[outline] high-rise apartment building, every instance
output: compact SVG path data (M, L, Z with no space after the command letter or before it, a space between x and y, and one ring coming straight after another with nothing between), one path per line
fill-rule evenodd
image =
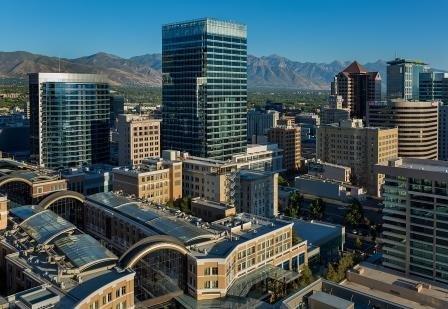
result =
M268 130L276 126L279 119L279 112L272 110L266 110L254 109L247 112L247 139L249 143L253 142L253 141L257 142L257 138L261 136L266 136Z
M438 155L438 102L407 101L402 99L387 100L389 101L373 102L369 102L367 121L368 125L373 127L398 128L398 155L401 157L411 157L427 159L437 159Z
M419 74L419 100L424 101L442 101L446 104L448 104L448 73L436 72L427 72Z
M117 130L118 132L118 161L120 166L131 166L140 164L144 159L152 157L160 157L160 120L150 118L146 116L142 116L129 114L123 114L118 116Z
M342 107L349 109L353 117L362 119L366 114L367 102L381 99L381 77L379 72L370 72L356 61L351 64L341 72L336 75L331 87L331 94L342 96L343 100Z
M218 159L229 159L233 154L245 152L247 141L246 127L247 119L247 58L246 25L206 18L197 20L164 25L162 31L162 60L163 86L162 123L163 149L171 149L185 151L195 156Z
M448 163L443 161L408 158L400 158L375 166L377 172L385 175L385 182L383 188L384 201L382 242L383 246L383 265L402 271L407 274L423 276L433 280L448 283L448 229Z
M362 120L357 119L352 121L344 121L339 124L325 125L320 126L317 131L317 159L326 162L350 167L352 172L352 182L366 187L368 193L375 196L379 196L379 190L383 180L381 175L377 175L373 169L375 164L383 162L387 162L388 159L397 157L398 130L394 128L389 129L383 128L363 127Z
M441 105L439 108L439 132L438 136L439 150L439 159L448 161L448 105Z
M419 100L419 79L420 73L428 72L429 68L425 62L410 60L399 58L394 59L394 60L387 62L387 98L392 99L399 98L407 100Z
M280 126L273 128L268 131L268 142L277 144L279 148L283 149L283 168L290 171L295 171L300 167L301 161L301 136L300 127L294 126Z
M30 134L31 160L38 165L54 169L83 166L98 163L107 163L109 159L109 133L110 99L108 82L104 77L93 74L49 73L30 73L29 78L30 120Z

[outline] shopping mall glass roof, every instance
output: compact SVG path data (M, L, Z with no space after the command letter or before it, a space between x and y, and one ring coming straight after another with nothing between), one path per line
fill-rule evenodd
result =
M79 234L75 235L71 235L57 240L54 243L57 249L61 251L76 268L84 269L95 264L110 261L115 262L118 258L111 252L100 244L99 242L89 235L85 234Z
M184 218L179 218L172 214L151 208L140 203L122 196L117 195L111 192L107 192L103 193L98 193L87 197L87 200L103 207L110 208L131 220L136 221L144 225L147 229L148 234L170 235L177 238L187 244L197 239L204 238L210 239L214 236L208 231L196 226Z
M22 221L26 220L26 219L35 214L43 210L41 209L36 206L20 206L18 207L11 208L9 211L9 214L20 219Z
M49 210L43 210L30 216L21 223L20 227L39 244L45 244L49 242L58 236L64 233L72 230L76 230L75 226L66 220Z

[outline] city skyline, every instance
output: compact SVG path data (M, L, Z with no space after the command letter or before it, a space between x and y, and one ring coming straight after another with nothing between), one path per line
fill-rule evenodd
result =
M29 1L24 8L5 0L7 19L0 22L5 37L0 37L0 266L1 270L0 308L44 308L266 308L448 308L448 72L436 72L448 67L442 14L445 3L433 8L434 1L385 1L275 1L254 5L249 1L172 1L167 5L158 0L136 4L107 0L67 2L53 0ZM250 57L250 53L272 54L276 53L298 61L332 57L349 62L300 63L274 56L267 58ZM2 52L3 46L31 46L54 58L19 52ZM150 53L154 47L161 53L125 59L104 52L120 55ZM370 56L382 61L363 65ZM73 59L79 53L85 54L104 53Z
M306 3L302 1L291 3L284 1L273 3L264 3L256 7L249 2L238 2L238 10L230 3L215 3L204 5L197 1L185 3L176 1L170 8L169 14L163 2L135 3L125 6L118 2L106 2L100 1L87 5L70 6L49 0L29 4L25 7L13 1L6 1L1 4L5 12L16 12L20 9L20 14L5 15L0 22L0 27L15 31L5 31L0 46L1 51L25 50L30 52L66 58L75 58L103 51L123 57L129 57L144 54L161 52L161 25L177 21L211 17L243 23L248 26L249 34L248 40L249 44L248 53L258 56L277 54L296 61L324 62L357 60L362 63L373 62L379 59L389 60L397 56L406 58L423 60L436 69L448 69L448 58L444 56L448 50L448 43L438 39L444 36L443 13L448 4L438 1L426 1L424 7L417 1L396 1L389 3L382 1L361 4L354 1L348 1L342 5L325 1ZM349 27L346 20L353 18L369 21L372 27ZM422 9L425 13L418 17L418 23L409 17L418 15ZM356 45L351 44L346 38L356 38ZM52 36L41 36L52 32ZM415 38L419 39L419 44L415 44Z

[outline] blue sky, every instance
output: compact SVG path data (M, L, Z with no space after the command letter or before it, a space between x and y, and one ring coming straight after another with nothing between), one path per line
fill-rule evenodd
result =
M213 0L145 0L125 0L0 0L0 51L24 50L54 56L73 58L88 55L102 51L126 57L161 51L161 24L208 16L245 23L248 27L248 52L258 56L277 54L299 61L328 62L335 60L358 60L362 62L370 62L379 59L392 59L395 55L427 61L434 67L448 70L448 0L341 0L337 1L311 0Z

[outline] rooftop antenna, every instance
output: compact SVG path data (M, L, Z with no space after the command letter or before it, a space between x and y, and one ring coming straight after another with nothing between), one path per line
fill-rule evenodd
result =
M61 70L61 66L60 59L60 55L58 58L58 71L60 74Z

